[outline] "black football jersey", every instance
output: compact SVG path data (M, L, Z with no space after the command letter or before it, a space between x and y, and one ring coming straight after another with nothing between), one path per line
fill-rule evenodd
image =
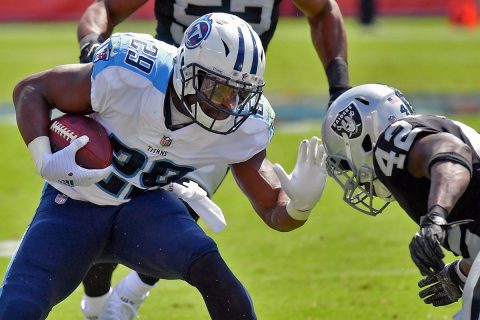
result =
M415 178L407 171L408 156L411 148L416 140L427 135L443 132L448 132L459 138L474 150L473 169L473 176L467 189L458 201L448 217L449 222L465 219L475 219L479 222L460 226L459 239L455 243L455 248L450 248L456 253L468 257L464 244L466 227L475 234L480 235L480 186L480 134L471 128L459 122L438 116L411 116L396 122L385 129L379 137L374 149L374 167L376 175L380 180L391 192L399 204L418 225L421 216L427 213L427 206L430 187L430 180L423 178Z
M156 0L155 5L155 14L157 21L156 38L167 43L175 45L179 45L182 39L185 29L196 19L205 14L213 12L221 12L233 14L241 18L250 24L260 37L264 48L266 50L275 30L279 16L279 5L281 0Z

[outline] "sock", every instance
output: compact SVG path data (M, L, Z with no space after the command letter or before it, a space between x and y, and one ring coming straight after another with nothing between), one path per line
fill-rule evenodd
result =
M81 303L81 308L84 313L92 313L97 314L99 315L103 307L106 302L112 291L112 289L110 289L107 293L101 296L95 297L90 297L86 295L83 296Z
M154 286L146 284L143 282L135 271L131 271L124 279L122 279L118 286L119 292L122 295L132 295L132 298L137 298L141 299L145 297Z

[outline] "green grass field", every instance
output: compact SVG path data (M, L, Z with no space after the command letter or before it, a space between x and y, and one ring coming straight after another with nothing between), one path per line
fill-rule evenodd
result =
M219 234L211 234L231 268L248 289L255 303L258 318L267 320L320 319L406 319L449 319L460 307L460 302L440 309L425 305L417 296L419 275L409 257L408 244L417 227L395 204L389 207L383 215L373 218L356 212L341 201L341 189L330 179L323 197L305 227L290 233L281 233L268 229L255 214L230 175L214 198L226 214L228 227ZM452 29L440 18L423 19L385 19L372 29L361 28L353 21L348 21L350 65L352 83L377 82L391 83L407 92L473 93L480 91L478 77L473 70L480 70L480 32ZM4 57L0 61L0 102L9 103L14 84L27 75L58 64L75 62L78 56L74 23L57 24L0 24L0 54ZM0 191L0 240L20 239L35 209L42 185L41 179L35 174L30 158L13 122L0 122L0 143L2 147ZM323 72L310 43L306 21L287 20L280 23L276 36L269 49L267 79L270 93L278 92L309 95L327 91ZM195 289L179 281L161 281L140 311L141 319L209 319L201 298ZM280 125L268 151L271 162L281 162L287 170L293 169L298 142L303 138L320 134L320 123L306 129L292 130ZM80 320L79 302L83 291L79 289L55 308L48 319L63 320ZM152 23L127 23L119 29L149 32L154 29ZM454 116L476 128L480 129L480 116ZM0 276L4 274L10 258L0 258ZM115 276L115 281L126 273L127 269L120 269Z

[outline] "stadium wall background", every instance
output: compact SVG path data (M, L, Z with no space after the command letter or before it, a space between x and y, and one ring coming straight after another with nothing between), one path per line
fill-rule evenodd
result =
M15 0L0 0L0 21L41 21L64 20L78 20L85 9L94 0L25 0L21 1ZM376 0L376 6L378 14L383 15L445 15L448 11L449 4L459 0ZM344 15L357 15L359 7L360 0L337 0ZM153 18L153 9L154 1L150 0L139 10L135 13L133 17L139 19L149 19ZM296 16L301 14L289 0L284 0L281 4L281 14L287 16Z

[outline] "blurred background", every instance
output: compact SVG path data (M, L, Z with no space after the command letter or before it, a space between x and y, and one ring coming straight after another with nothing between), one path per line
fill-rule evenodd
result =
M386 83L395 86L404 92L419 111L431 113L465 113L480 111L480 81L478 75L480 71L480 33L478 23L478 0L338 0L339 5L345 18L348 35L350 77L352 85L373 82ZM30 73L61 63L74 63L78 61L78 48L75 37L76 23L91 0L23 0L0 0L0 69L2 73L0 84L0 112L9 112L5 107L11 106L11 94L14 84ZM285 0L280 4L282 15L276 35L273 40L267 58L266 91L277 111L279 120L300 120L321 118L325 109L328 89L324 73L311 43L306 19L298 19L301 15L292 2ZM122 24L115 30L153 33L153 1L149 1L128 20L132 24ZM15 51L17 45L22 48Z
M229 225L225 232L212 235L226 260L251 293L260 319L354 319L358 320L387 319L450 319L461 306L460 302L443 308L434 308L419 301L417 281L421 278L409 257L408 243L418 227L393 203L384 214L374 218L357 213L341 201L343 191L331 180L321 200L305 226L298 231L284 234L268 230L258 218L229 175L214 199L224 210ZM480 130L480 26L477 0L337 0L345 19L348 41L348 57L351 85L375 82L390 84L402 90L419 112L449 115ZM0 144L1 148L0 169L0 280L4 275L13 252L36 208L43 181L35 172L29 155L15 126L11 95L15 84L26 76L60 64L77 63L79 54L76 31L79 18L92 0L0 0ZM324 71L313 47L307 22L289 0L283 0L281 18L267 54L266 93L277 113L277 131L268 152L271 162L281 162L288 171L294 167L298 142L303 138L320 134L320 122L328 102L328 86ZM193 319L207 319L205 307L198 293L189 286L179 281L162 281L153 291L151 297L140 311L142 319ZM153 9L154 1L150 0L128 20L116 27L116 31L154 33ZM55 307L49 319L80 320L79 303L83 292L80 286L66 301ZM129 271L121 269L115 275L115 281Z

